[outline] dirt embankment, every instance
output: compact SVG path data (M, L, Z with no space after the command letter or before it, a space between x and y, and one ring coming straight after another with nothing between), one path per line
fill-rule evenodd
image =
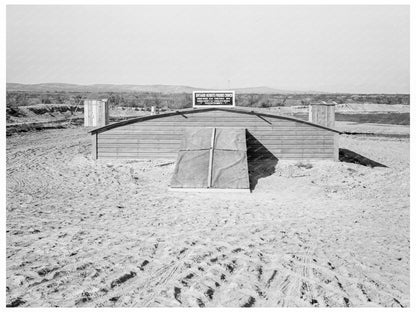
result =
M80 125L83 120L83 106L56 104L37 104L39 105L27 106L22 106L15 108L8 107L6 110L6 135L9 136L14 133L48 129L60 129L75 125Z
M62 129L75 126L73 125L82 125L84 121L84 109L83 105L47 104L37 104L39 105L27 106L21 106L17 108L7 108L6 113L6 135L9 136L16 133L50 129ZM110 122L115 122L130 118L149 115L151 113L140 109L117 107L119 108L110 109Z
M83 114L83 106L59 104L36 104L38 105L26 106L20 106L16 108L7 107L6 112L6 117L7 123L17 123L47 121L56 120L54 119L70 118L71 116Z

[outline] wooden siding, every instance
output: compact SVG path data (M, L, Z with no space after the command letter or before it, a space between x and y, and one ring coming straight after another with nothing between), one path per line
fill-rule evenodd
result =
M96 152L97 158L144 159L162 158L172 160L176 159L184 128L191 127L230 127L245 128L255 140L251 140L247 149L264 147L278 159L334 159L335 136L339 134L334 132L308 124L291 120L225 111L218 111L214 110L188 114L174 115L131 123L100 132L92 133L93 137L97 136L96 141Z
M104 126L108 124L109 120L109 111L108 102L104 101L96 100L84 100L84 126L88 127L91 126L95 127L98 126Z
M333 104L310 104L309 107L309 122L325 126L326 127L333 128L335 124L335 105Z

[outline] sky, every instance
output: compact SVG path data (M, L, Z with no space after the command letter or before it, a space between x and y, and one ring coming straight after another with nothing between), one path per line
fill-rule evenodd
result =
M409 93L410 67L410 6L184 6L24 6L8 5L6 13L6 56L7 82L24 83L40 83L55 82L81 84L133 84L146 85L157 84L184 85L203 88L220 89L265 86L285 90L366 93Z

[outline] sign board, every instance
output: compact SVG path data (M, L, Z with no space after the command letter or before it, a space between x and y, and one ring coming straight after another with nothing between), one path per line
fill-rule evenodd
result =
M204 107L235 107L235 91L193 91L193 107L203 108Z

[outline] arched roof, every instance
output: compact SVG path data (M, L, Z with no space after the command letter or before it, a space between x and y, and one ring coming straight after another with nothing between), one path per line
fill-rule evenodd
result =
M185 109L164 113L156 115L151 115L147 116L128 119L120 122L114 123L108 125L93 129L89 132L93 134L102 132L122 126L139 122L172 116L197 113L201 113L211 111L224 111L228 112L244 114L253 115L261 117L265 117L288 120L306 124L333 132L338 133L342 133L337 130L330 128L317 124L300 119L287 116L278 115L246 110L245 109L217 107L212 107L210 108L199 108Z

